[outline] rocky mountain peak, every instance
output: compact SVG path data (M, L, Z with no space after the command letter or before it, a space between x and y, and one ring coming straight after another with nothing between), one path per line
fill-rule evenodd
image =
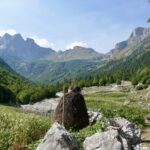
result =
M127 56L132 53L135 49L135 47L138 47L144 39L149 38L150 36L150 28L138 27L134 29L131 34L129 38L126 40L116 44L115 48L108 53L109 56L119 58L126 56Z
M73 52L79 52L79 53L83 52L88 53L97 53L94 49L85 47L77 46L76 46L72 49L66 50L69 51L73 51L71 52L75 51Z
M26 41L27 43L36 44L34 40L30 38L27 38Z
M11 39L12 37L10 34L6 33L1 37L3 39L1 40L7 41Z
M139 27L135 28L135 29L131 34L130 38L133 38L134 37L143 35L144 29L143 27Z
M150 28L137 27L135 30L134 29L130 36L128 41L131 42L135 41L138 42L142 41L143 39L149 36L150 36Z

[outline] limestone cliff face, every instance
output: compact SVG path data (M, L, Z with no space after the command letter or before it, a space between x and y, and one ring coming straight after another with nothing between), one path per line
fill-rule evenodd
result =
M116 44L115 48L111 50L108 54L110 57L121 57L126 56L130 54L134 51L135 47L136 47L141 44L142 41L147 38L150 38L150 28L147 28L139 27L135 29L134 29L129 38L127 39L129 40L123 41L121 42Z
M27 38L25 41L23 38L21 35L22 34L16 34L12 36L6 33L3 37L0 37L0 54L1 58L3 58L6 62L10 62L11 60L15 60L28 61L40 59L46 57L48 55L52 55L50 54L57 53L55 51L49 48L39 47L41 46L37 45L33 39Z

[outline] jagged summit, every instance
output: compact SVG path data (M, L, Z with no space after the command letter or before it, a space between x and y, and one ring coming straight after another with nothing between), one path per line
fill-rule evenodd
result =
M135 47L136 47L141 44L142 41L147 38L150 38L150 28L138 27L134 29L129 37L126 41L122 41L122 42L116 44L115 48L108 53L108 55L112 57L113 58L120 58L126 56L127 56L132 53L135 49Z
M148 28L140 27L136 27L138 28L135 28L131 34L130 38L139 37L139 36L142 37L140 36L145 37L150 35L150 27Z
M50 54L55 53L55 51L49 48L40 47L40 46L36 44L34 40L30 38L26 38L28 39L24 40L23 37L21 36L22 35L18 33L14 35L10 35L7 33L2 37L0 39L0 55L6 62L10 63L12 62L10 61L15 59L17 62L17 59L23 61L33 61L38 59L42 59L46 57L48 56L46 55L52 55Z

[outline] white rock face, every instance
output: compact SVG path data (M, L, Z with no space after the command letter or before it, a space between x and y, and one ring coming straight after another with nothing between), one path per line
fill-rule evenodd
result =
M141 130L135 126L136 125L123 118L119 118L121 117L117 118L110 119L109 124L111 126L107 127L107 131L99 133L97 133L94 135L90 137L87 137L84 142L84 150L140 150L141 134Z
M34 103L33 105L29 104L25 105L21 105L21 110L25 112L34 113L46 116L50 116L52 112L56 109L56 105L57 106L60 99L61 98L52 98L50 99L46 99L40 102Z
M76 140L75 136L72 135L66 131L66 129L57 123L54 123L53 125L47 133L42 141L39 145L36 150L77 150L77 140Z
M141 139L141 129L137 128L134 123L132 123L127 120L123 118L117 117L119 118L116 118L110 119L110 123L112 126L120 128L119 133L120 131L120 135L126 139L128 143L128 146L133 148L134 147L138 147L139 143L140 145Z
M84 142L84 150L122 150L122 143L118 140L119 136L119 134L117 130L110 130L105 132L99 133L97 133L90 137L87 137Z

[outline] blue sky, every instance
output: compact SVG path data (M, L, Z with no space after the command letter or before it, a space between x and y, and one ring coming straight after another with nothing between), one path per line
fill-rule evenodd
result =
M18 32L22 34L24 38L29 37L33 37L40 45L53 47L58 50L59 49L63 50L72 46L77 45L93 47L96 50L100 52L106 52L113 48L117 42L127 39L133 29L140 26L146 27L150 26L146 21L150 16L150 3L148 3L148 0L0 0L0 34L11 31L12 32Z

